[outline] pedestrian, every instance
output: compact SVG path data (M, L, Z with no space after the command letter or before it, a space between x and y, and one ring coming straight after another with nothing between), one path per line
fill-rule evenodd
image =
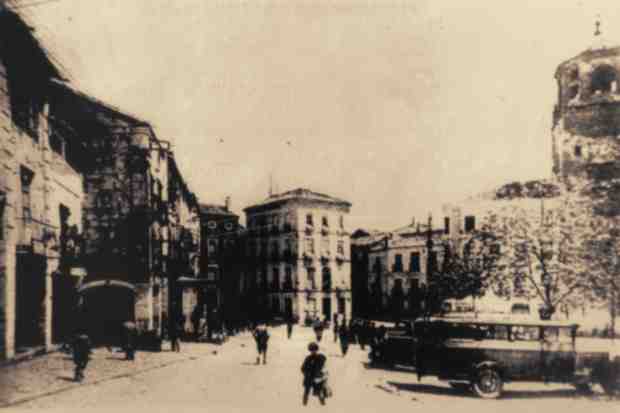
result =
M370 336L370 328L368 320L364 320L360 322L359 337L361 350L365 351L365 347L369 340Z
M75 382L81 382L84 378L84 372L90 359L90 356L92 352L92 346L90 338L83 329L79 329L72 343L73 351L73 360L75 365L74 378Z
M290 340L293 332L294 320L293 316L289 316L288 318L287 316L287 336Z
M169 337L171 344L171 351L176 352L180 352L180 341L179 334L180 332L178 323L173 321L170 326Z
M323 333L324 326L320 319L317 317L314 322L313 327L314 332L315 332L317 342L321 342Z
M349 332L346 326L347 325L343 323L339 330L340 345L342 353L342 356L345 357L348 351L349 343Z
M260 360L261 354L263 357L263 364L266 364L269 335L266 325L258 325L253 334L257 347L257 353L258 351L256 362L257 365L260 364Z
M335 315L334 320L333 330L334 338L334 343L337 342L339 335L339 324L338 319Z
M302 365L301 370L303 377L303 384L304 390L302 402L304 406L307 405L308 400L311 390L319 399L321 404L325 405L325 400L328 395L327 378L327 372L325 371L325 367L327 359L323 354L319 353L319 347L317 343L310 343L308 347L310 354L305 359Z
M123 323L123 327L124 345L126 356L126 360L131 360L132 362L135 358L135 352L137 331L136 326L134 322L129 320Z

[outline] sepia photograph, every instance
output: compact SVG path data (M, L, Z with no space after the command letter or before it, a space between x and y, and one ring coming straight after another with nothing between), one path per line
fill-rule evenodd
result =
M8 411L249 412L343 411L367 412L612 412L620 410L620 129L620 15L620 2L609 0L0 0L0 408Z

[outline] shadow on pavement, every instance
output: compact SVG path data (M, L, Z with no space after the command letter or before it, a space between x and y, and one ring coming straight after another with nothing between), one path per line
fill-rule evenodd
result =
M571 388L563 389L537 390L512 390L505 388L503 393L501 399L533 399L556 398L586 398L592 400L608 400L606 396L594 393L590 395L582 394ZM446 387L428 384L406 383L388 381L387 384L396 388L401 391L408 391L418 393L453 396L456 397L466 397L475 398L476 396L466 389L457 389L450 387Z
M57 379L63 381L70 382L74 382L74 378L72 377L61 376L57 376Z

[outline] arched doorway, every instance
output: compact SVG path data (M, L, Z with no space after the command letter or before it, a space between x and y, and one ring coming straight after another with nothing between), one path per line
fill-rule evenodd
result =
M122 323L128 320L134 320L135 314L135 286L122 281L106 280L86 283L80 287L78 291L81 299L81 326L85 328L94 343L116 345L122 343Z

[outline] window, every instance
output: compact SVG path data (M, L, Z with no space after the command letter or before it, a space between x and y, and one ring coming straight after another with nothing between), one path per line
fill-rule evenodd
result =
M321 240L321 245L322 251L320 251L324 254L329 254L330 248L330 246L329 239L327 238Z
M316 289L315 268L310 268L307 270L308 284L309 288L314 290L315 289Z
M512 340L523 341L535 341L539 339L539 327L523 326L512 326L511 331L511 336Z
M312 238L306 238L306 252L309 254L314 254L315 252L314 243L314 239Z
M614 68L608 65L603 65L596 68L593 73L591 80L591 92L594 94L598 94L600 93L605 94L610 92L615 93L617 90L617 77L616 72Z
M322 271L322 283L323 291L330 291L332 287L331 271L329 267L324 267Z
M403 271L403 267L402 254L396 254L395 256L395 260L393 268L393 272L401 272Z
M341 215L339 218L339 225L341 229L344 229L344 216Z
M36 141L38 141L38 136L39 116L42 110L43 105L34 98L33 93L35 89L24 75L13 71L9 68L7 75L10 101L11 117L13 123Z
M575 145L574 151L575 157L576 157L580 158L582 155L582 147L579 145Z
M217 244L216 240L212 239L209 239L208 242L208 255L209 257L213 257L216 255L217 249Z
M465 230L466 232L470 232L475 230L475 216L471 216L471 215L465 217L465 223L464 221L465 226Z
M412 252L410 256L410 272L414 273L418 273L421 271L420 266L420 253L418 252Z
M25 221L29 221L32 219L31 202L31 185L34 177L34 173L26 167L21 167L20 174L22 189L22 216Z
M328 217L327 216L323 216L322 219L322 226L326 227L330 226L329 225Z
M306 224L310 226L314 225L313 224L313 218L312 214L307 214L306 217Z
M381 259L380 257L376 257L375 260L373 267L373 272L380 274L382 271L382 264Z
M449 217L445 217L444 220L444 232L445 234L449 234L450 232L450 219Z
M280 276L279 269L278 267L274 267L273 270L273 276L272 285L274 290L277 291L279 290L280 280Z
M337 244L337 253L343 255L344 255L344 241L339 240Z

